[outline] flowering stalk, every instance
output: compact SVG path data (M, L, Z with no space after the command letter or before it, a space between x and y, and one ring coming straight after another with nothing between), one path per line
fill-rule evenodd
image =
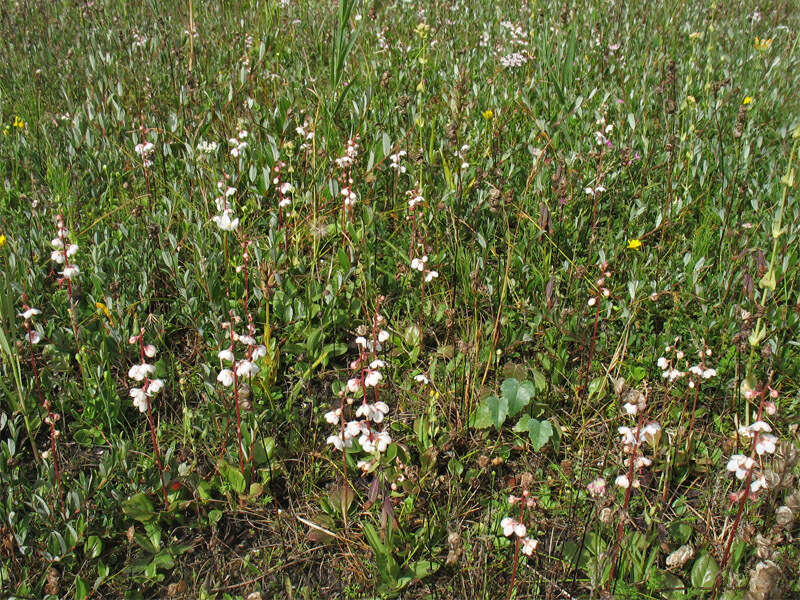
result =
M771 433L773 429L762 419L764 411L773 416L777 410L774 401L778 395L777 391L768 386L757 390L751 390L748 394L747 400L760 399L759 408L755 422L748 426L741 426L738 431L739 436L752 439L750 455L748 456L738 454L732 455L726 467L728 471L734 473L737 479L743 480L743 486L739 492L731 493L730 498L731 502L738 503L737 513L728 538L721 564L721 570L726 566L730 553L731 546L743 513L744 507L748 499L755 498L759 492L767 487L767 481L762 472L754 479L754 474L760 465L761 456L774 453L777 445L777 437Z
M17 315L23 319L26 330L26 339L28 343L30 358L38 395L43 409L47 414L44 420L49 426L50 436L50 450L49 454L53 459L54 472L57 483L59 502L62 502L62 493L59 455L56 441L59 434L55 427L55 423L59 420L60 416L52 411L49 399L45 397L42 391L40 377L33 346L41 341L41 336L34 326L32 320L33 316L41 314L39 309L32 308L23 303L23 312ZM48 453L42 453L43 458L48 458Z
M159 448L154 420L152 412L151 399L163 389L164 381L160 379L149 379L155 371L155 366L146 362L146 358L152 358L158 353L154 345L144 343L144 327L137 335L129 337L129 344L138 344L141 363L133 365L128 372L128 376L138 382L142 381L142 386L130 388L129 394L133 400L133 404L141 412L147 414L155 460L159 471L161 481L164 506L168 509L169 505L167 497L164 471Z
M63 265L63 269L60 273L61 276L58 281L60 287L66 281L69 302L70 306L69 313L75 339L75 343L79 346L79 339L77 323L75 315L75 307L72 290L71 280L79 275L80 271L79 267L75 264L70 263L70 258L76 254L79 248L77 244L69 243L68 238L69 232L65 227L62 215L58 213L57 218L57 237L50 242L54 249L51 253L51 260L60 265Z
M587 303L591 307L595 307L595 313L593 331L588 354L588 360L584 383L588 395L588 383L591 371L594 352L598 329L600 304L601 298L610 298L610 290L605 286L606 278L610 277L611 273L608 269L608 263L603 261L601 268L603 275L596 280L597 293L590 298Z
M621 436L621 440L623 453L630 455L622 462L628 469L626 474L619 475L615 481L616 485L625 489L625 495L617 528L615 544L612 550L611 563L608 582L610 586L614 579L616 567L629 505L633 489L639 487L640 483L636 476L636 472L642 468L652 464L652 460L642 454L637 456L643 442L647 442L654 448L661 436L661 426L655 421L645 424L647 402L645 394L640 394L637 399L636 403L626 402L623 408L627 414L634 417L638 414L637 423L635 429L625 426L620 426L617 431Z
M229 345L218 353L220 363L231 362L233 367L221 369L216 379L225 387L233 386L233 391L236 414L237 441L238 447L240 472L244 477L244 449L241 431L241 397L243 390L240 390L239 382L241 378L248 378L257 374L261 369L253 362L266 355L266 347L262 345L257 345L254 336L255 328L251 317L249 321L247 334L243 335L235 334L234 325L239 319L233 315L233 311L228 311L231 321L222 324L223 328L229 331ZM237 361L235 354L235 345L237 341L247 347L245 358Z
M510 495L508 501L511 506L519 503L519 519L516 520L511 517L506 517L502 519L500 524L504 534L507 537L514 537L515 541L515 547L512 571L507 597L510 600L513 593L517 571L520 549L526 556L530 557L538 546L538 540L532 538L527 535L527 529L525 525L525 514L526 508L532 508L535 504L535 499L532 497L527 489L523 489L521 497Z
M424 320L425 284L439 277L439 271L428 269L427 265L428 259L428 255L424 255L420 258L412 258L410 266L412 270L417 271L421 274L420 285L420 297L418 319L418 326L420 346L420 350L422 349L424 342L423 328Z
M352 188L354 181L351 175L351 170L359 152L359 136L356 135L348 140L344 156L335 159L335 163L338 168L342 170L341 179L342 213L342 235L346 236L345 228L347 216L351 213L355 204L359 198Z
M154 150L154 146L151 142L145 141L147 130L144 119L144 115L140 114L141 125L139 129L141 141L134 148L135 152L139 155L145 177L148 200L148 208L152 211L152 198L150 180L149 170L153 163L151 158Z
M385 452L392 440L381 424L390 407L384 402L379 400L379 386L383 376L380 370L386 365L385 361L375 358L375 354L383 348L382 344L389 339L389 333L380 327L384 324L384 318L376 312L373 322L373 332L372 339L366 339L367 329L363 326L358 327L355 342L359 352L359 358L351 362L350 368L358 374L350 378L339 394L339 407L326 413L325 420L332 425L338 425L339 433L328 436L326 442L343 453L343 467L344 485L348 487L347 474L346 449L353 447L353 441L357 439L360 449L370 456L358 461L358 468L365 474L373 472L379 467L381 454ZM361 403L355 412L355 418L347 421L345 415L346 407L354 404L354 395L361 395ZM374 388L373 402L369 403L368 388Z

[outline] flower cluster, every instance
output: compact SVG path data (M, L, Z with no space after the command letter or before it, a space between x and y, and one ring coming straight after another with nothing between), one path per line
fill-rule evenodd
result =
M606 287L606 279L611 277L611 273L608 269L608 264L604 262L600 267L603 272L602 276L597 279L595 283L597 291L586 303L591 307L596 305L599 299L604 298L609 298L611 291Z
M282 181L281 173L286 164L282 161L278 160L273 167L273 175L272 184L277 189L279 197L279 201L278 205L281 210L291 204L290 194L294 191L294 187L291 183Z
M612 132L614 127L613 124L606 124L605 118L602 117L596 121L600 129L594 132L595 144L604 146L608 148L612 148L614 147L608 136Z
M528 60L528 56L522 52L514 52L507 55L500 57L500 62L503 67L508 68L516 68L522 66Z
M198 144L197 151L203 154L210 155L216 153L218 146L218 142L209 142L202 139Z
M230 363L230 368L225 367L220 370L217 376L217 381L226 387L237 386L238 393L238 378L244 377L248 378L257 374L260 369L255 362L266 355L267 351L265 346L257 343L255 337L255 327L251 321L248 325L248 334L238 335L234 330L234 323L240 319L234 318L232 322L224 322L221 326L229 332L229 345L218 353L218 357L222 365ZM235 347L237 342L245 347L245 357L237 361Z
M502 519L500 523L504 536L517 538L521 546L522 553L530 557L538 546L538 541L528 536L526 525L523 523L525 508L532 508L535 504L535 500L530 495L528 490L523 490L522 496L509 495L508 501L511 506L519 504L520 508L520 519L517 520L511 517L506 517Z
M402 174L406 173L407 169L405 165L402 164L402 160L407 156L407 152L405 150L401 150L396 153L390 155L390 167L398 173Z
M237 136L238 137L229 138L228 142L231 147L230 152L230 156L234 158L239 158L243 152L248 147L248 143L245 141L249 135L247 130L239 130Z
M23 306L23 312L16 315L22 318L26 329L25 341L26 341L33 345L38 344L41 340L41 334L38 332L33 323L32 318L37 315L41 314L41 310L24 305Z
M357 135L347 141L345 155L334 160L338 168L347 170L351 167L358 156L359 148L358 142L360 137Z
M688 383L690 388L695 388L697 382L715 377L717 374L716 370L707 366L705 362L707 358L711 357L712 351L707 348L699 352L700 363L690 366L685 372L677 368L679 363L685 359L685 353L677 347L680 338L675 338L674 344L665 346L665 352L670 358L663 356L659 357L657 361L657 365L662 371L662 378L667 379L671 383L689 374L694 376Z
M70 258L74 256L78 250L78 246L68 241L69 232L65 227L62 215L57 215L57 237L50 242L54 249L51 253L51 260L60 265L63 265L63 270L60 274L64 280L68 281L76 277L80 274L80 270L77 265L70 263Z
M359 149L358 142L359 138L357 135L348 140L345 154L335 160L337 167L343 170L341 181L341 189L340 193L343 198L343 204L345 211L352 209L359 198L352 188L354 181L350 173L350 171L358 155Z
M386 361L376 358L376 353L383 349L383 345L389 338L389 333L383 328L386 320L376 312L371 333L362 325L356 333L355 343L359 351L359 357L351 363L350 367L356 374L347 381L346 386L339 392L340 406L325 414L325 420L332 425L339 426L339 432L331 435L327 439L327 443L342 451L353 446L353 441L357 439L360 449L372 456L368 459L358 461L358 468L365 473L369 473L377 467L380 456L392 442L391 437L382 424L390 409L386 402L379 399L379 389L383 376L381 371L386 365ZM345 412L355 404L360 394L361 402L355 410L353 419L345 421Z
M620 474L615 480L615 484L623 489L638 488L641 482L635 476L639 470L652 464L653 460L639 453L643 442L647 442L652 447L657 446L662 430L660 425L654 421L644 424L646 407L646 398L644 394L628 394L628 400L623 407L627 414L638 419L635 427L621 426L617 429L621 439L623 453L627 455L623 462L628 469L627 474Z
M439 275L438 271L427 269L428 255L424 255L420 258L413 258L410 262L411 269L418 271L423 274L424 281L429 282L438 277Z
M154 150L154 145L150 142L146 142L144 143L139 143L135 145L134 149L141 159L144 168L150 168L153 164L151 157Z
M150 406L150 399L159 393L164 388L164 381L160 379L153 379L149 378L155 373L155 366L146 362L146 358L154 358L158 350L151 344L144 344L143 338L144 330L142 329L139 334L129 337L129 343L133 345L139 345L141 363L132 365L127 376L138 382L142 382L140 387L133 387L128 391L134 406L142 413L149 412Z
M212 217L212 221L223 231L233 231L238 227L239 221L239 217L233 217L233 212L230 207L228 199L235 195L237 191L235 188L226 185L223 181L219 181L217 185L220 195L215 200L217 208L221 213Z

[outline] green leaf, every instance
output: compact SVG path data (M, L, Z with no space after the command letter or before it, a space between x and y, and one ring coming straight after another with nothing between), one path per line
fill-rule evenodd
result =
M516 378L505 379L501 387L503 398L508 402L508 416L514 416L520 412L524 407L528 405L531 399L535 394L534 384L528 381L519 382Z
M548 442L553 435L553 429L552 424L547 420L541 421L531 418L528 423L529 438L530 438L534 450L538 451Z
M239 494L243 494L246 487L246 482L244 477L240 471L225 460L220 460L217 465L220 473L226 482L230 485L233 490Z
M596 395L599 400L603 397L603 393L605 381L605 377L601 376L594 379L589 383L588 390L590 399L594 398Z
M387 583L394 584L399 574L399 568L390 551L382 541L376 530L369 522L363 524L363 529L366 539L373 551L378 571L382 579Z
M691 575L691 583L694 588L706 589L710 590L714 584L717 576L720 570L718 565L714 558L707 552L701 555L695 562L692 568Z
M415 579L422 579L438 571L441 565L437 561L424 560L421 560L410 563L408 566Z
M144 493L138 493L122 503L122 511L128 516L143 523L151 520L155 517L154 506Z
M76 600L83 600L88 597L90 590L88 583L79 576L77 576L75 580L75 596Z
M482 429L494 426L499 429L501 427L508 415L508 401L504 398L499 398L495 396L490 396L483 401L477 408L472 421L472 426L478 429Z
M102 551L103 544L99 537L95 535L91 535L87 540L84 545L84 550L85 554L88 558L93 559L98 557Z

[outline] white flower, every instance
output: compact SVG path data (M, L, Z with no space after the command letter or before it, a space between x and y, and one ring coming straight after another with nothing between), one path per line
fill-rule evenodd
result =
M225 361L232 362L234 361L234 355L231 349L229 347L228 349L224 349L218 352L218 358Z
M284 195L288 194L293 192L294 188L291 183L286 182L281 185L280 189L280 193Z
M128 376L133 379L137 381L142 381L149 375L155 372L155 367L147 363L143 363L141 364L135 364L129 369Z
M762 477L752 480L750 487L750 492L755 494L761 489L767 489L767 483L765 477Z
M732 455L727 464L726 469L730 472L734 472L737 479L741 480L745 478L747 474L755 465L755 461L751 458L747 456L736 454L738 455Z
M340 420L341 413L341 409L338 409L327 412L324 417L327 422L333 425L338 424Z
M154 396L162 390L164 386L164 381L161 379L153 379L148 382L147 389L146 391L148 396Z
M665 370L668 368L668 362L666 358L662 356L657 361L657 365L660 369Z
M657 422L651 422L642 429L639 437L651 444L660 437L661 427Z
M586 486L591 496L596 497L603 496L606 491L606 481L603 477L598 477Z
M528 556L531 556L538 546L538 541L532 538L528 537L524 537L522 541L522 547L521 549L522 553Z
M212 221L223 231L234 231L238 226L239 222L238 218L231 219L232 210L228 209L223 211L221 215L216 215L212 217Z
M502 519L500 524L504 534L507 537L511 537L511 535L515 535L521 538L525 537L527 530L524 524L509 517Z
M350 421L346 424L344 432L346 439L351 439L355 437L360 434L367 434L369 430L368 426L361 421L355 420L354 421Z
M237 376L243 377L247 377L256 375L260 370L258 366L251 361L243 360L238 364L236 368L236 372Z
M219 372L217 377L217 381L223 384L223 386L228 387L232 385L234 378L234 374L232 370L228 369L224 369Z
M326 443L331 444L338 450L343 450L345 446L345 443L339 435L331 435L327 438Z
M240 335L236 336L239 342L247 346L253 346L257 343L256 342L255 338L249 335Z
M66 279L72 279L80 274L80 268L76 265L70 265L66 267L61 273L62 277Z
M364 433L363 432L359 439L359 443L364 451L368 453L383 453L391 442L391 438L388 433L384 431L376 433L369 431Z
M51 253L51 260L59 264L63 264L64 262L64 258L63 251L59 250L53 250Z
M361 388L361 381L357 378L350 378L347 383L347 389L350 393L354 393L358 392Z
M632 415L636 415L638 411L638 405L631 403L625 403L624 405L624 409L627 414Z
M267 351L266 346L262 345L257 345L253 348L252 355L252 360L257 360L267 355Z
M140 388L133 388L129 390L129 394L132 398L134 407L138 408L140 412L144 413L147 409L147 404L146 395L144 391Z
M58 238L54 238L51 242L51 245L55 248L59 249L63 249L64 245L63 241L60 237L56 237Z
M389 409L388 405L381 401L379 401L373 404L363 404L357 409L356 414L357 418L362 416L375 423L381 423L384 419L385 414L388 413Z
M777 437L768 433L761 433L755 447L758 455L762 455L765 453L773 454L776 450Z
M157 351L156 347L151 344L149 344L144 346L144 353L146 357L152 358L156 355Z
M369 365L370 369L379 369L385 367L386 363L382 360L381 359L377 359L372 361Z
M515 520L509 517L506 517L501 520L500 524L503 531L503 533L506 537L510 537L513 535Z
M419 374L414 377L415 381L424 385L425 385L429 384L429 380L427 376L423 374Z
M35 329L31 329L26 335L26 337L31 344L38 344L41 340L41 335Z
M362 336L359 336L355 338L355 344L363 348L367 347L367 342L366 338Z
M77 253L78 249L78 245L74 244L70 244L67 248L66 253L68 257L72 257L73 256Z
M626 489L630 486L630 482L627 476L628 475L619 475L615 480L615 485L616 485L624 489Z
M427 256L423 256L421 259L417 258L412 259L410 265L412 270L417 270L423 272L425 268L425 264L429 258Z
M368 370L364 378L364 385L367 387L373 387L378 385L382 378L382 374L376 370Z
M389 338L390 336L389 332L388 332L384 330L379 330L377 338L380 343L386 342Z
M30 320L33 316L41 314L41 310L34 308L29 308L22 313L18 313L18 316L23 318L23 320Z
M204 140L201 140L197 147L198 151L205 154L211 154L217 151L218 145L216 142L208 142Z
M716 370L712 368L708 368L708 369L703 370L701 375L703 379L708 379L717 375L717 374Z
M425 276L425 281L428 282L435 278L438 278L439 275L437 271L433 270L428 272Z
M635 445L637 441L637 437L632 429L626 426L619 426L618 429L618 433L622 436L622 440L621 440L624 445Z

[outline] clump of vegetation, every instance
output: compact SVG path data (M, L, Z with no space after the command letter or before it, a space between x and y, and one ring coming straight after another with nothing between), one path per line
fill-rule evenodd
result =
M784 4L562 3L374 0L135 3L99 0L77 3L8 3L0 17L0 266L0 588L8 598L661 598L778 599L800 594L798 429L799 309L797 167L800 138L798 15Z

